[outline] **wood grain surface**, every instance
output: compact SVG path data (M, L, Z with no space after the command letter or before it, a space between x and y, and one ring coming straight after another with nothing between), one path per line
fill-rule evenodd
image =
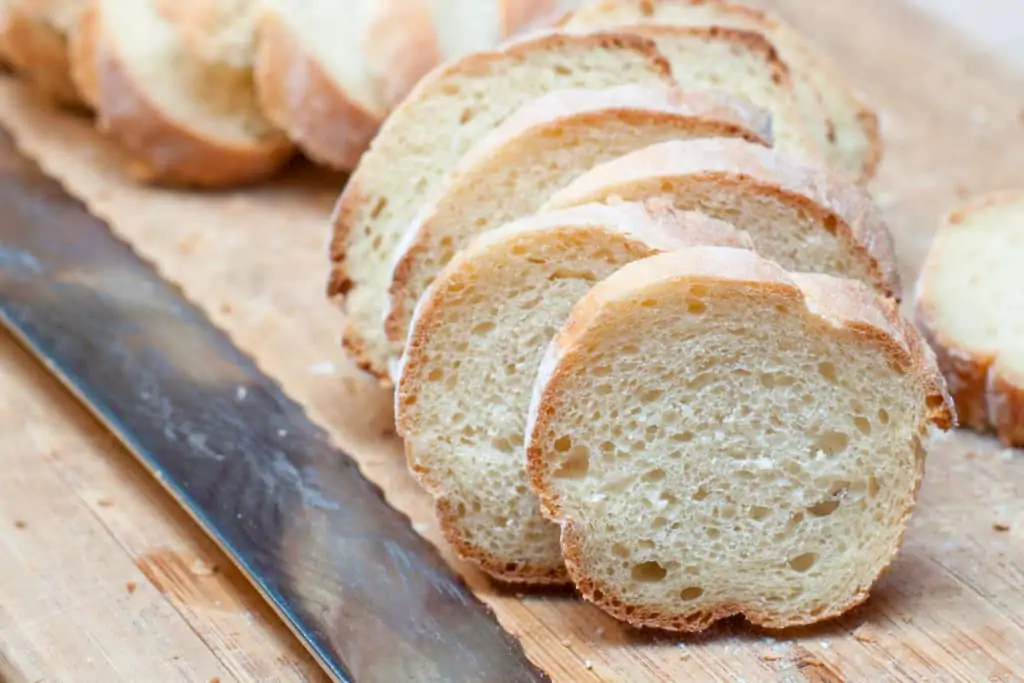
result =
M311 661L211 544L133 460L10 340L0 337L0 589L0 679L15 681L319 681ZM558 681L1024 681L1024 454L1003 450L990 438L961 433L930 454L920 500L900 555L867 604L832 624L783 634L767 634L733 621L696 638L655 637L624 628L567 594L517 594L499 589L447 554L507 629L521 638L529 656ZM323 300L328 214L341 180L303 168L265 189L215 195L143 190L122 180L114 153L85 120L52 112L13 82L0 80L0 119L23 148L173 280L322 423L428 539L441 541L426 498L408 477L390 422L389 398L349 367L338 349L339 315ZM894 227L904 277L913 280L941 211L979 191L1024 186L1024 76L1008 53L999 61L989 53L993 47L1024 53L1024 40L978 38L1011 35L1021 24L1017 1L985 0L990 31L967 25L961 33L943 22L956 14L921 10L930 0L864 0L860 2L781 0L772 4L820 44L880 110L888 148L874 191Z

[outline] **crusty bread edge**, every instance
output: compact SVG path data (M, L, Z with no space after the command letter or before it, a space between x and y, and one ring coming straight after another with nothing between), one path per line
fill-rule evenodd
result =
M609 116L638 118L643 116L653 125L675 123L682 129L690 130L702 126L710 131L717 128L717 136L741 138L755 144L771 146L770 121L763 111L739 100L718 99L702 92L687 94L673 87L668 91L679 111L632 105L625 101L604 107L564 111L558 110L555 115L544 117L539 106L527 105L484 138L465 156L445 184L446 188L424 206L396 248L393 260L388 310L385 319L385 330L391 344L404 343L405 339L398 324L408 316L408 281L412 265L411 256L425 249L418 237L429 231L439 203L447 196L449 190L458 186L467 174L475 173L477 167L489 163L494 155L506 150L524 136L535 135L540 131L569 125L587 125ZM557 97L571 97L572 92L555 92L534 102L541 106ZM527 117L519 119L519 113L526 113Z
M372 110L356 102L329 76L321 64L307 51L283 18L267 5L257 19L257 38L253 72L257 95L264 115L279 128L312 160L337 170L349 170L355 167L376 133L385 114L384 110Z
M438 64L441 59L429 3L425 0L377 0L377 13L367 27L362 45L374 82L384 104L389 110L399 104L422 77Z
M774 629L813 623L840 615L865 601L873 585L889 567L888 562L873 579L857 589L847 600L817 614L776 615L757 607L730 602L697 611L666 614L654 608L628 604L605 583L588 575L582 560L583 539L574 519L565 516L556 493L545 483L550 474L538 441L558 410L555 397L559 385L570 373L572 365L581 363L579 347L606 304L607 280L598 285L575 306L568 320L549 345L539 369L527 422L527 468L531 486L540 498L542 513L562 525L563 556L570 575L582 596L617 618L635 626L692 632L703 630L719 619L740 614L753 624ZM932 431L950 429L955 423L952 402L932 354L927 352L917 330L903 319L894 306L877 297L864 297L868 290L854 281L823 276L834 283L829 296L820 299L806 286L777 266L745 250L716 247L693 247L741 255L757 267L748 274L750 283L759 282L762 289L784 291L820 310L816 313L806 306L806 315L817 316L879 343L895 367L913 376L924 393L925 419L918 426L918 437L929 436ZM899 532L890 550L890 560L898 551L923 476L924 458L917 454L917 468L912 495L899 523ZM845 288L851 300L837 307L833 297ZM889 330L878 326L879 313L889 324ZM876 307L873 311L867 307L872 301Z
M984 194L949 212L941 222L917 280L914 313L917 324L937 357L940 368L950 388L961 425L982 432L993 432L1007 446L1024 446L1024 384L1019 384L1000 374L996 355L990 352L967 348L944 333L936 323L933 313L934 304L926 287L932 270L939 267L937 245L944 231L957 228L969 213L994 205L1011 202L1024 205L1024 192L1007 190Z

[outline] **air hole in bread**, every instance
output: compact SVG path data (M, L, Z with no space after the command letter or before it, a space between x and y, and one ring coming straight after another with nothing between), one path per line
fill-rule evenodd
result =
M786 387L792 386L796 384L796 380L793 376L783 373L775 373L765 372L760 374L759 380L762 386L767 389Z
M486 335L495 329L495 323L491 321L484 321L474 326L471 330L471 334L478 336Z
M662 528L668 525L668 519L661 516L656 516L652 521L651 525L653 529L657 529Z
M880 489L878 481L876 477L872 475L868 480L868 496L873 497L877 495Z
M704 592L702 588L695 586L690 586L682 590L680 594L681 599L685 601L692 601L702 596Z
M556 452L563 453L568 452L572 447L572 442L571 437L563 436L555 440L554 444L554 448Z
M830 515L840 506L840 500L828 500L816 504L808 508L808 512L812 515L818 517L822 517Z
M718 528L714 527L708 527L705 531L708 538L713 540L717 539L721 536L721 532Z
M830 430L821 435L816 441L812 448L816 451L820 451L828 456L835 456L845 451L849 444L849 436L842 432Z
M825 380L832 384L837 384L837 378L835 366L829 362L822 362L818 364L818 372Z
M838 224L838 219L834 214L830 214L825 217L824 225L826 229L830 232L834 234L836 232Z
M691 441L695 438L693 432L687 431L685 432L675 433L670 436L671 440L681 443L686 443Z
M855 425L862 434L867 435L871 435L872 429L870 421L863 417L858 416L853 419Z
M595 282L599 279L592 271L579 271L567 268L558 267L548 277L548 281L575 279L582 280L588 282Z
M589 470L589 449L584 446L576 446L571 451L568 458L563 462L554 473L555 477L566 479L580 479L586 477Z
M513 454L515 450L510 440L506 437L497 437L492 440L492 447L499 452L507 454Z
M778 304L779 305L775 305L775 309L778 313L783 314L787 314L789 313L789 309L788 307L784 305Z
M687 309L690 314L698 315L703 313L707 311L707 306L702 301L694 300L689 302Z
M888 412L884 409L879 409L877 414L879 422L884 425L888 424L890 420L890 416Z
M818 555L815 553L805 553L790 559L788 564L794 571L805 572L811 569L818 560Z
M383 197L377 200L372 209L370 215L371 219L377 219L383 212L387 208L388 204L387 198Z
M771 510L769 508L761 506L752 506L749 511L749 517L756 521L761 521L767 518L771 514Z
M635 580L641 582L658 582L664 580L668 573L664 566L655 561L649 561L634 565L631 570L631 577Z
M615 543L612 547L612 553L618 557L623 558L628 558L630 555L630 551L624 544L620 543Z
M470 122L475 115L475 111L471 108L468 107L463 109L460 113L459 120L460 124L464 125Z
M705 486L702 485L692 494L691 499L695 501L700 501L706 499L709 495L709 493Z
M434 368L429 372L427 376L427 380L431 382L436 382L442 380L444 375L443 371L439 368Z
M595 394L605 396L611 394L613 390L612 386L609 384L603 384L595 386Z
M640 307L651 308L658 306L659 302L655 299L646 299L640 302Z

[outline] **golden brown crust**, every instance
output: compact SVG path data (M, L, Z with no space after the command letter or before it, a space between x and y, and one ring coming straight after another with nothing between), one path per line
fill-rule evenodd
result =
M797 161L777 152L736 140L723 139L670 142L652 146L597 167L555 195L548 203L549 208L600 200L614 188L620 190L661 179L690 177L718 183L755 185L762 191L801 208L818 219L819 223L838 236L849 249L866 261L875 287L881 292L898 300L902 293L892 237L871 197L862 187L846 181L822 168Z
M98 13L95 6L91 5L80 17L78 26L71 34L68 44L68 56L70 76L83 102L95 110L100 98L99 89L99 78L96 61L98 55L96 42L98 33Z
M446 542L452 546L463 560L471 561L492 578L505 582L545 586L557 586L570 584L569 576L564 564L552 565L539 565L526 562L507 562L495 557L467 539L467 535L461 527L460 518L450 501L444 498L437 498L435 502L435 513Z
M88 107L80 96L71 76L69 61L67 36L51 25L17 7L7 7L4 19L0 24L0 50L13 68L39 91L61 105L82 109Z
M376 111L360 104L339 88L323 67L302 45L298 37L275 12L267 11L259 16L257 32L258 36L254 70L256 89L263 112L274 124L286 132L293 142L312 160L337 170L349 170L354 168L376 133L385 114L383 109Z
M609 613L634 625L685 631L700 631L718 619L741 613L751 623L768 628L780 628L813 623L840 615L866 600L871 587L886 570L888 563L867 583L853 587L847 599L811 613L774 613L755 606L727 602L697 611L681 609L677 612L629 603L593 575L585 560L583 534L577 528L578 521L562 507L558 492L550 483L552 467L540 445L557 415L562 401L570 400L562 388L576 369L588 362L589 335L597 329L606 308L653 285L684 279L713 282L732 281L753 291L785 297L803 305L807 314L831 326L850 330L888 356L894 371L909 375L921 392L922 418L916 434L925 435L930 428L947 429L954 423L952 403L936 364L916 329L900 316L895 306L856 282L824 275L793 275L749 251L711 247L696 247L657 256L625 268L596 286L577 305L550 348L538 374L535 399L527 429L527 469L532 487L539 497L544 515L562 525L563 556L570 575L583 595ZM923 475L924 458L914 447L916 473L896 538L890 548L890 558L896 554Z
M983 195L949 212L940 225L918 279L915 308L916 322L934 353L954 400L959 424L981 432L993 432L1007 446L1024 447L1024 379L999 360L999 353L990 349L970 348L945 333L938 321L935 309L941 302L933 301L930 283L934 278L940 278L943 257L943 236L949 231L961 229L973 213L1004 204L1024 205L1024 193L1017 191L1000 191Z

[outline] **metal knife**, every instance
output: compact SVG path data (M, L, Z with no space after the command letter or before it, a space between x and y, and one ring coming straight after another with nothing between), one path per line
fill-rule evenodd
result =
M134 454L229 555L335 680L394 683L426 681L515 683L547 680L436 552L360 473L352 458L330 445L327 435L194 306L84 208L16 150L8 134L0 135L0 323L73 392Z

